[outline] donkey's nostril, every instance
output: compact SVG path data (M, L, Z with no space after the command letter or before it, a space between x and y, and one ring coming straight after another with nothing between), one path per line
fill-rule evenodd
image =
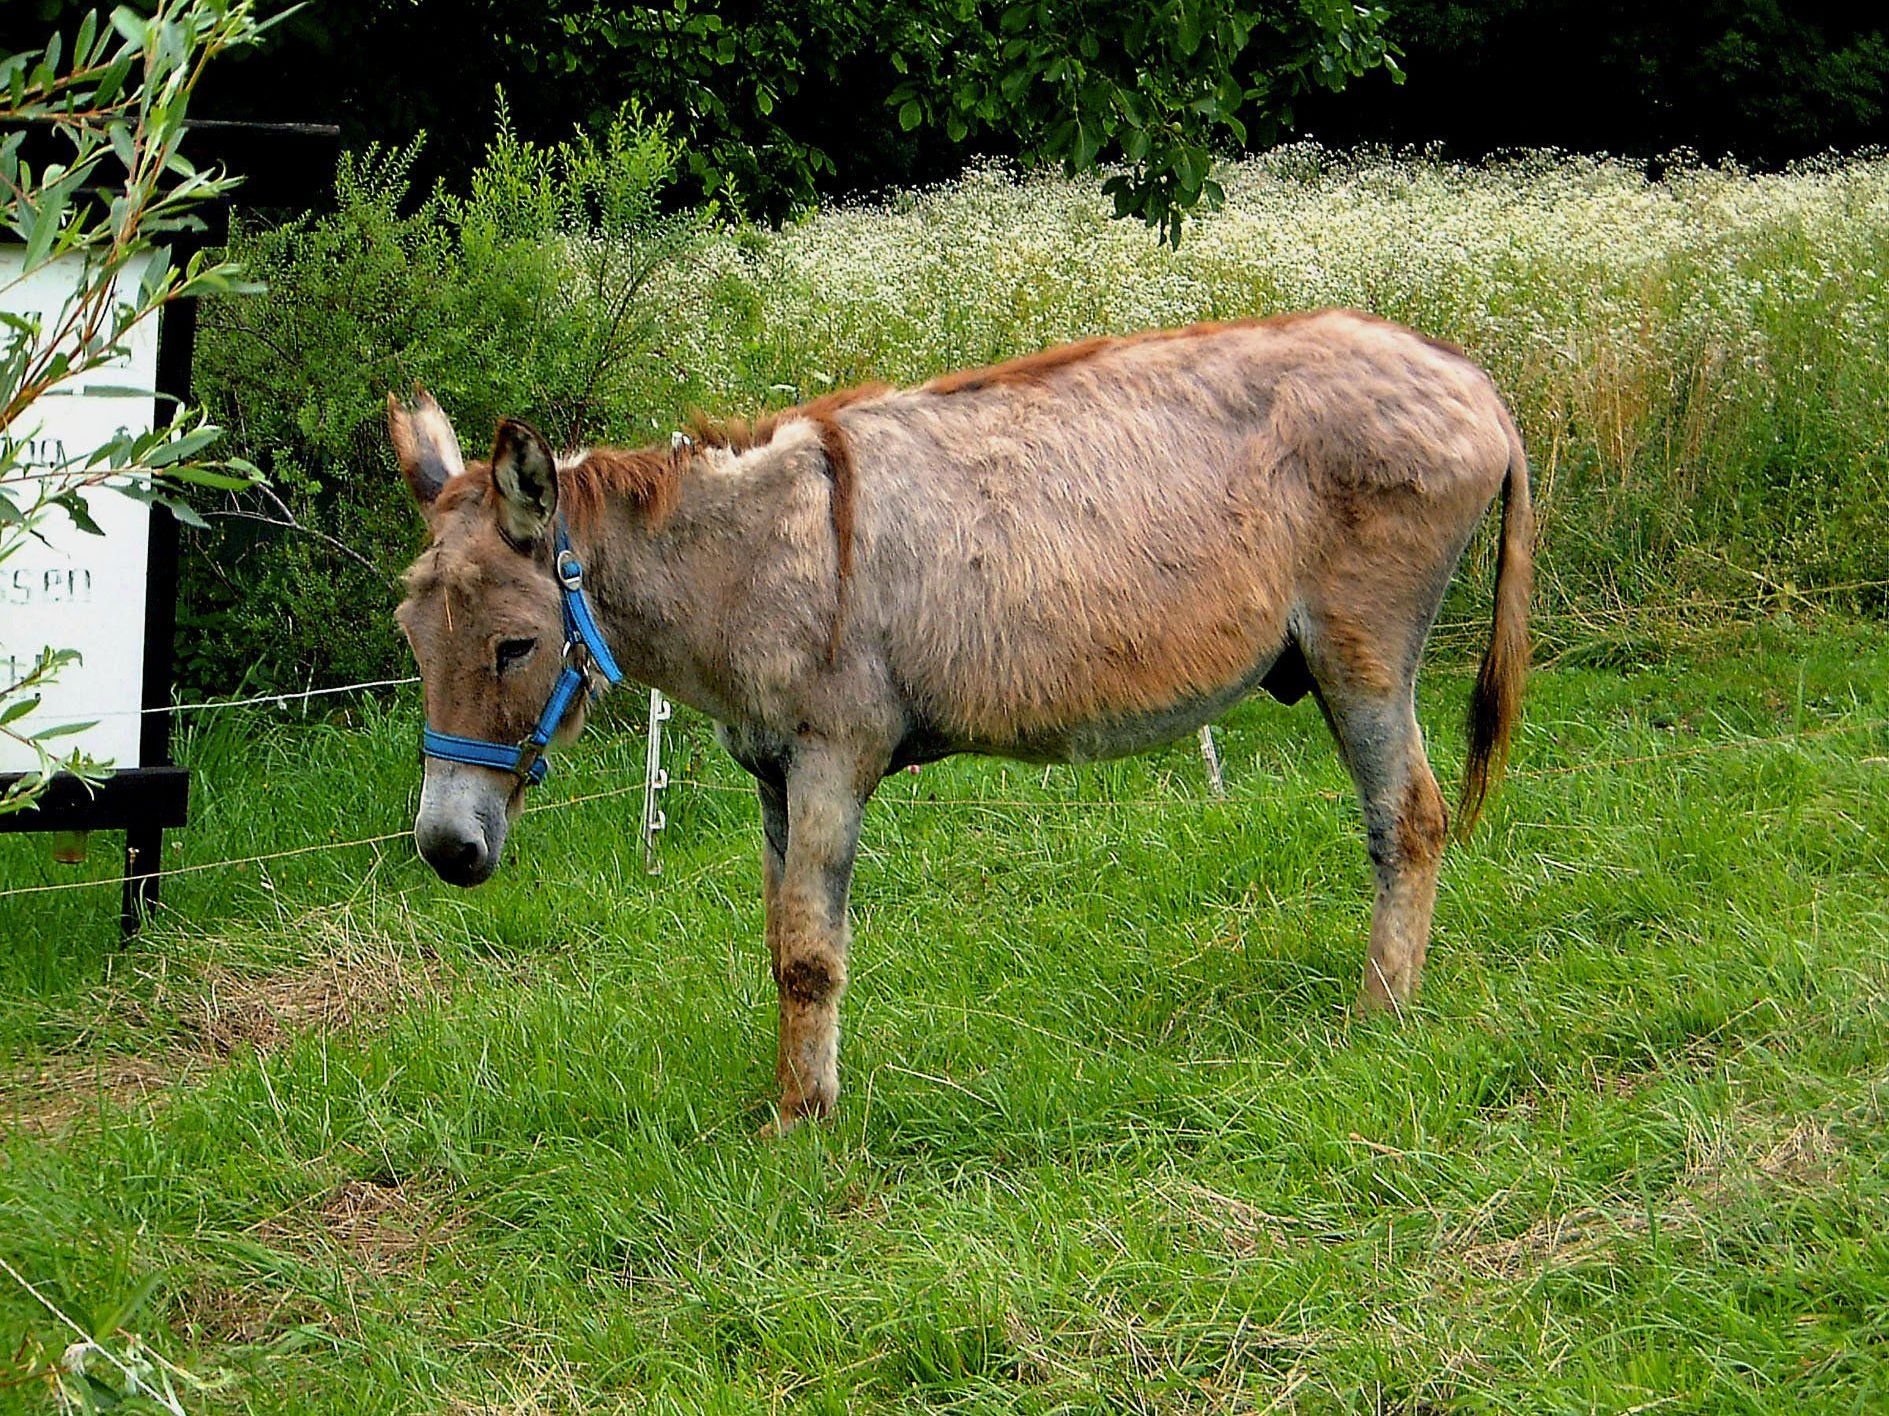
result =
M442 879L457 885L471 885L480 883L489 876L489 852L482 838L438 835L421 830L418 841L420 854Z

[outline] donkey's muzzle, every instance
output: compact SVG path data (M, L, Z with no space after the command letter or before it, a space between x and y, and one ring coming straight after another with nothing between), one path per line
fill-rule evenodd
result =
M421 828L416 830L416 842L420 855L445 882L463 887L480 885L494 873L496 860L482 836L469 836Z

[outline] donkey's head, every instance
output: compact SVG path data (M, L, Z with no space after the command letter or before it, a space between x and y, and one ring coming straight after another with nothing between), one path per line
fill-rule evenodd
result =
M398 461L430 530L430 543L406 574L407 595L396 616L418 660L428 724L439 733L496 744L519 744L531 734L561 672L565 637L552 538L557 519L556 462L543 438L522 422L500 422L490 461L465 464L455 432L435 400L420 391L412 408L389 396L389 426ZM415 831L417 850L443 879L465 887L482 883L498 866L510 819L522 808L525 780L514 771L427 757ZM582 722L581 700L566 719L558 741L574 736Z

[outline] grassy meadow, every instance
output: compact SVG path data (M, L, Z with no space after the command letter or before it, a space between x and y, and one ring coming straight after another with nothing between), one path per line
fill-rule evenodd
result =
M434 882L403 841L176 876L162 920L127 950L111 938L112 888L2 899L0 1250L82 1323L134 1332L208 1385L185 1403L201 1411L956 1410L1877 1411L1889 1397L1889 1165L1887 1161L1889 647L1873 625L1769 623L1710 632L1664 652L1583 637L1538 676L1514 776L1476 838L1448 855L1426 996L1404 1023L1347 1024L1368 920L1368 879L1353 808L1316 712L1251 703L1222 727L1230 795L1215 801L1186 746L1130 763L1054 772L959 761L889 781L868 817L844 1055L849 1095L831 1128L757 1139L771 1087L772 991L760 938L756 836L747 790L694 722L684 732L661 878L641 874L627 796L538 811L522 822L500 877L469 895ZM414 799L413 704L312 727L225 716L185 740L201 794L178 866L399 829ZM640 754L627 732L582 748L543 799L579 798L636 780ZM27 1294L0 1283L0 1343L22 1375L68 1340ZM1425 714L1441 760L1454 761L1467 661L1440 650ZM71 880L19 838L0 843L0 878L13 886ZM45 1403L31 1381L0 1400Z
M1315 708L1249 702L1220 726L1228 796L1213 797L1191 743L1129 762L1055 771L960 759L889 780L868 815L857 880L841 1111L831 1125L763 1141L774 1045L752 792L697 718L680 719L660 878L646 877L633 831L643 773L637 695L626 693L535 797L496 880L471 893L437 883L403 837L418 794L413 690L306 714L243 709L183 716L178 751L195 774L192 827L173 835L164 910L132 945L116 940L115 839L76 869L52 865L43 838L0 838L0 1261L0 1409L53 1410L66 1314L120 1357L169 1363L190 1412L964 1411L1093 1412L1870 1412L1889 1409L1889 641L1879 617L1889 576L1889 163L1868 160L1768 176L1539 157L1487 168L1292 149L1233 169L1228 204L1167 253L1077 185L991 173L770 231L720 231L646 286L664 331L637 376L636 427L656 437L689 402L732 411L870 377L907 379L1081 334L1327 303L1359 304L1464 342L1510 392L1532 446L1543 522L1538 666L1510 778L1474 836L1447 854L1424 997L1405 1019L1351 1022L1371 904L1357 809ZM1441 777L1458 772L1461 713L1488 609L1479 547L1430 652L1422 713ZM392 605L344 597L350 636Z

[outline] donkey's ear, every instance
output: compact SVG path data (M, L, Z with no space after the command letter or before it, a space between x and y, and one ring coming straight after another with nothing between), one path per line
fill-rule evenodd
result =
M530 547L545 535L556 514L558 497L557 474L554 458L545 439L527 424L514 420L503 420L498 426L492 458L493 480L499 492L499 525L507 540L520 549Z
M405 407L394 393L388 394L388 418L390 435L400 468L422 509L429 507L447 481L465 470L459 442L446 416L432 396L416 383L413 407Z

